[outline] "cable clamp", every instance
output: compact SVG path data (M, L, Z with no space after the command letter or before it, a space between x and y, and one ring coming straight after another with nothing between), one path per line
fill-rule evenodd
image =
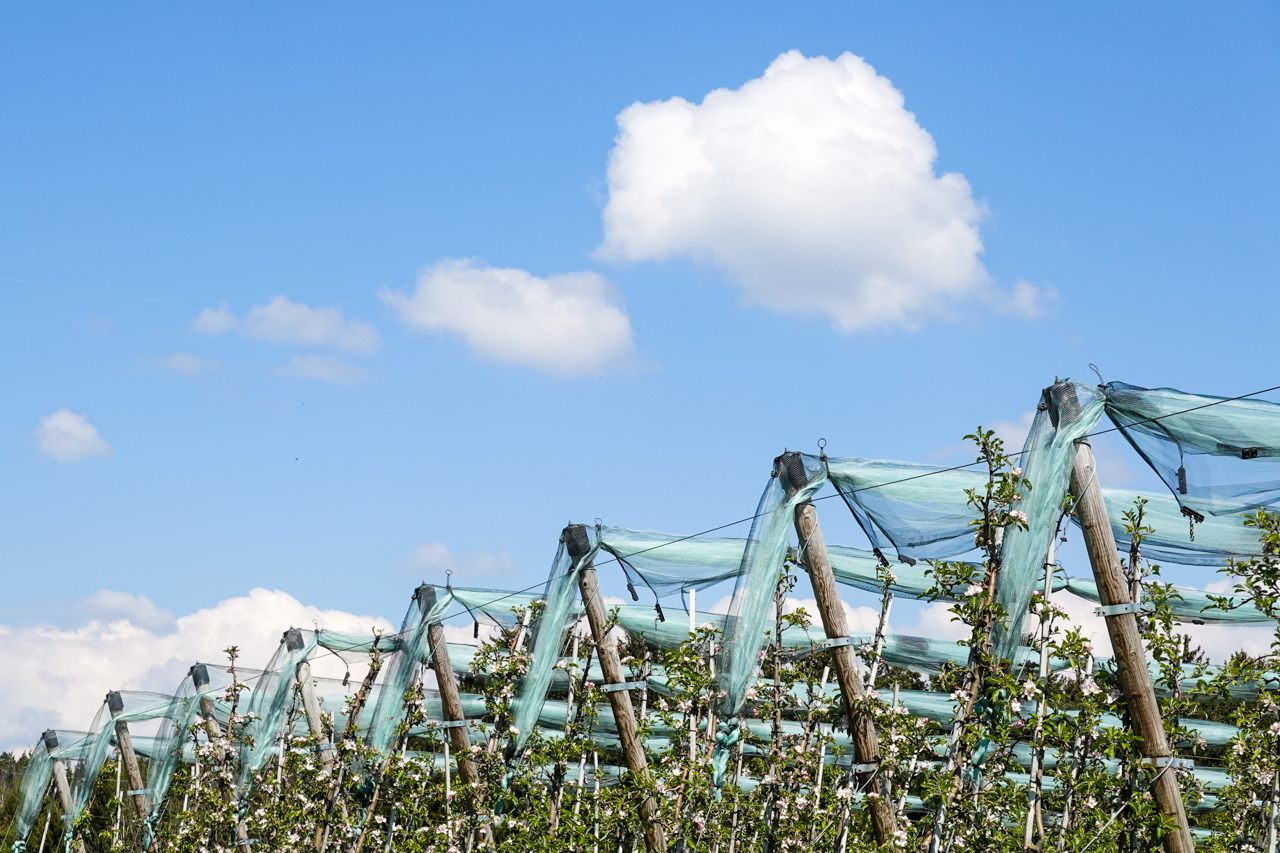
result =
M126 793L127 796L133 796L144 795L149 793L148 789L144 788L143 789L129 790Z
M1176 770L1192 770L1195 765L1194 761L1191 759L1178 758L1170 756L1161 756L1141 759L1143 763L1149 763L1157 768L1172 768Z
M600 686L600 692L609 693L634 689L643 689L648 690L647 679L640 679L642 680L626 682L615 684L605 684Z
M863 639L858 637L842 637L840 638L832 638L820 641L815 644L820 648L825 649L831 649L845 646L862 644Z
M850 770L853 774L872 773L877 772L879 768L879 762L873 762L871 763L861 763L851 765Z
M430 728L459 728L469 726L469 721L465 720L458 721L427 721L426 725Z
M1138 602L1140 603L1117 604L1102 606L1095 609L1095 615L1105 617L1116 616L1133 613L1147 613L1154 612L1155 608L1151 602Z

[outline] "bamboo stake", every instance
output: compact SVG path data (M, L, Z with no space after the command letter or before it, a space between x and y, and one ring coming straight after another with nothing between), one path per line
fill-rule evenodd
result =
M1277 847L1277 838L1280 833L1280 768L1273 771L1273 777L1270 804L1269 817L1266 836L1267 840L1267 853L1276 853Z
M46 808L46 819L43 831L42 830L41 840L39 848L39 853L43 853L45 845L52 813L52 802Z
M1042 744L1032 750L1028 789L1029 805L1024 831L1024 848L1032 849L1035 824L1040 823L1040 847L1045 843L1042 822L1043 769L1044 751ZM1049 643L1052 628L1051 611L1041 618L1039 678L1040 684L1046 684L1050 666ZM1047 611L1052 590L1052 582L1060 523L1055 528L1046 554L1043 589L1044 605ZM1036 721L1032 743L1039 743L1043 736L1043 724L1047 708L1047 695L1043 691L1037 702Z
M610 634L607 616L599 589L597 576L592 562L585 559L591 550L590 542L584 525L570 525L564 529L563 536L569 556L578 566L578 578L581 595L594 638L606 685L622 685L625 679L614 638ZM607 691L628 770L642 777L648 777L647 759L637 734L635 717L629 693L624 688ZM657 819L657 806L652 796L646 796L639 806L648 853L666 853L665 835Z
M844 708L857 753L857 760L866 768L857 774L860 786L877 795L869 804L877 844L884 845L893 840L897 827L892 805L892 791L888 778L878 772L879 754L878 737L872 717L858 707L867 697L857 671L857 660L854 648L847 644L849 630L815 508L811 502L807 501L796 507L794 522L827 639L846 642L831 649ZM790 495L807 484L807 475L801 454L788 451L775 461L775 466Z
M885 631L894 599L894 594L890 589L887 580L882 597L882 607L875 636L873 653L867 680L867 692L874 690L885 641Z
M122 775L122 763L118 756L117 761L117 771L115 783L115 798L116 804L115 815L112 833L112 846L115 847L118 842L118 837L122 813L121 787Z

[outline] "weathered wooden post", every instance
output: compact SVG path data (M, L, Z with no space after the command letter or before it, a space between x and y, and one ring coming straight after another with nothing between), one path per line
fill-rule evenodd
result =
M896 826L889 778L877 772L880 759L877 733L872 716L858 708L867 695L857 670L856 653L848 638L849 630L815 508L808 500L795 507L794 522L817 605L834 663L846 716L857 754L857 776L860 786L877 796L867 798L875 830L877 844L884 845L893 842ZM775 467L789 495L808 484L808 476L800 453L788 451L775 460Z
M464 712L442 625L438 621L428 625L428 641L431 657L431 666L436 676L437 686L441 696L443 713L457 759L458 772L464 784L471 784L479 778L474 762L469 758L471 743ZM434 586L423 583L414 594L423 618L436 606L437 596Z
M1133 727L1140 740L1143 754L1158 770L1152 785L1152 794L1162 812L1174 822L1176 828L1163 837L1163 847L1169 853L1193 853L1194 848L1176 775L1176 765L1164 729L1136 618L1137 605L1132 603L1098 479L1095 460L1087 438L1077 441L1070 485L1102 606L1099 611L1105 618L1122 688L1126 698ZM1052 387L1050 394L1058 428L1078 418L1082 412L1074 388L1065 382Z
M207 665L198 663L189 668L189 674L192 679L193 686L199 696L199 708L209 736L211 740L220 738L223 734L220 724L215 714L213 701L209 696L203 695L210 685L210 680Z
M304 713L310 731L318 740L317 746L321 763L320 777L327 777L331 772L334 759L331 740L324 729L322 717L309 662L304 659L296 666L295 677L302 697ZM300 629L292 628L285 632L282 638L289 652L295 653L305 648L305 642Z
M564 529L562 536L569 556L578 566L579 588L598 652L605 683L603 690L608 693L616 724L618 735L628 768L631 772L644 777L648 776L647 760L637 732L633 709L616 645L608 630L608 621L593 563L584 559L591 550L590 541L584 525L570 525ZM644 828L646 848L651 853L664 853L666 846L665 836L658 822L656 801L647 795L639 807Z
M64 825L64 838L74 832L72 824L73 802L65 762L58 758L52 758L52 765L53 774L62 810ZM52 730L47 730L42 736L46 749L50 754L60 746L56 732ZM73 840L76 853L85 853L85 847L82 840L77 837Z
M127 774L130 787L128 794L141 821L147 818L147 798L138 760L133 745L127 722L119 718L124 712L123 699L118 691L111 691L106 696L106 703L112 718L115 722L115 730L118 752Z

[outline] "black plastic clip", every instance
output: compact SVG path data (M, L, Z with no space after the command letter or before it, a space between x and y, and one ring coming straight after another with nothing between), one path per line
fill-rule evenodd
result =
M899 554L898 559L900 562L913 567L917 564L917 560L909 556Z
M475 620L473 626L473 638L477 639L479 638L480 626L478 620Z
M1178 492L1183 495L1187 495L1188 491L1186 472L1184 467L1180 467L1177 471L1178 488Z
M873 547L873 553L877 559L881 568L889 569L891 565L881 550L877 547Z
M627 581L627 588L633 600L634 601L639 601L638 595L631 581Z
M655 602L655 608L658 618L659 622L665 622L665 616L660 604L661 603Z
M1259 447L1246 447L1241 449L1241 459L1245 460L1249 460L1258 458L1260 449Z

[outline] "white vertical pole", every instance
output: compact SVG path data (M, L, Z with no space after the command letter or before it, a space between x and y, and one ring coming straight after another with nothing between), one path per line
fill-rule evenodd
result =
M117 758L117 775L115 787L115 797L117 804L113 829L112 844L113 848L117 844L120 825L122 804L121 797L121 771L122 759L119 755Z
M1028 812L1024 830L1024 848L1032 848L1034 828L1041 813L1043 749L1035 746L1032 751L1028 795ZM1043 607L1049 607L1059 528L1056 525L1049 545L1044 568ZM1041 619L1040 638L1041 645L1040 654L1039 677L1041 684L1045 683L1049 670L1049 641L1052 628L1050 614ZM1043 691L1037 701L1036 721L1034 740L1038 741L1042 737L1044 719L1047 708L1047 691Z

